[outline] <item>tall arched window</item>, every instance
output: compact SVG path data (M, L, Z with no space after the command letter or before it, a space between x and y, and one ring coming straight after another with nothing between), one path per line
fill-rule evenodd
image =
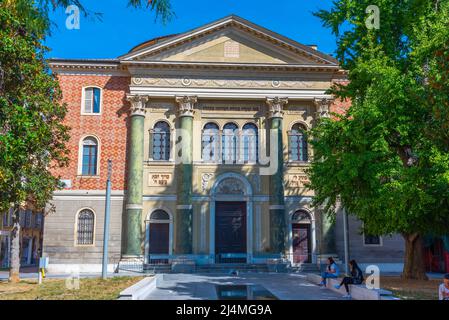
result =
M153 136L152 142L153 150L153 160L164 160L168 161L170 158L170 127L166 121L160 121L155 124L152 132Z
M237 156L238 134L238 128L236 124L232 123L228 123L223 127L222 144L222 158L225 163L237 163Z
M84 209L79 212L77 219L77 242L76 240L77 245L92 245L94 242L94 233L95 219L95 215L92 210L88 209Z
M203 127L202 140L202 157L203 161L210 161L217 162L219 159L219 126L214 123L208 123Z
M291 161L308 161L308 155L307 136L305 128L300 124L295 124L289 134L289 153Z
M243 159L244 163L256 163L258 160L258 129L256 125L251 123L248 123L243 126L242 137L242 146L243 150L242 151Z
M82 169L81 171L82 175L93 176L97 175L98 153L98 140L93 137L87 137L83 140L82 147Z

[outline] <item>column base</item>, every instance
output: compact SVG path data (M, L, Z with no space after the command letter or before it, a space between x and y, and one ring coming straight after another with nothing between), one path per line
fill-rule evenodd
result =
M270 215L270 243L271 253L276 254L286 254L286 244L287 238L285 222L285 210L283 206L271 206L269 211Z
M174 254L182 255L189 254L193 254L193 237L192 233L193 221L193 209L191 205L178 205L177 207L175 220L176 228L176 238L174 250Z
M127 235L126 249L124 255L125 256L135 257L139 257L143 256L142 247L141 219L142 209L136 209L132 208L126 210L127 216Z

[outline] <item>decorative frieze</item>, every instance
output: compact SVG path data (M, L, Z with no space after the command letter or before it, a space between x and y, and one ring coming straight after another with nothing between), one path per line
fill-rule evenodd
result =
M288 102L288 98L281 98L277 97L271 98L270 97L266 99L266 102L268 106L268 118L283 118L284 110L283 112L284 107Z
M178 78L158 77L133 77L132 80L133 85L142 86L154 86L173 87L222 88L249 88L282 89L326 89L330 86L328 81L305 81L296 79L288 80L246 80L231 79L197 78L182 77Z
M188 116L189 117L193 117L194 113L194 107L197 102L197 97L195 96L178 96L176 97L176 101L178 104L178 113L180 117Z
M149 100L148 96L142 95L127 95L126 98L131 104L131 110L130 108L131 116L145 116L146 110L146 104Z

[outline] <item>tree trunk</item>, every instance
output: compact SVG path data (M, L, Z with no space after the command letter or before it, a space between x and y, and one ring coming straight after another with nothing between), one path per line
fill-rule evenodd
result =
M404 267L402 275L402 278L405 279L428 280L425 269L424 248L422 236L417 233L412 234L404 234L403 236L405 240L405 256Z
M15 204L13 214L13 228L11 232L11 243L10 260L10 264L9 281L15 283L20 282L20 233L21 229L20 224L20 213L19 206Z

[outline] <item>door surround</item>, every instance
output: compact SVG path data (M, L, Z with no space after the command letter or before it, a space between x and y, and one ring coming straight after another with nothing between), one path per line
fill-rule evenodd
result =
M230 172L219 175L211 188L210 199L210 210L209 233L209 264L215 264L215 207L216 201L225 202L246 202L246 240L247 256L246 263L252 263L253 253L253 191L251 185L245 177L239 174Z
M150 234L150 223L169 223L169 250L168 254L171 255L173 254L173 215L170 210L164 207L155 207L150 210L146 217L145 222L145 231L144 254L144 259L145 263L149 263L149 256ZM158 210L161 210L166 212L169 216L169 220L151 220L151 214Z
M316 222L315 215L309 210L303 207L301 207L294 210L290 211L289 215L288 230L288 242L289 254L292 264L293 262L293 231L292 224L302 224L300 222L293 220L294 214L299 211L305 212L309 215L310 219L310 223L306 223L310 225L310 231L311 253L310 251L311 259L311 263L317 263L316 250Z

